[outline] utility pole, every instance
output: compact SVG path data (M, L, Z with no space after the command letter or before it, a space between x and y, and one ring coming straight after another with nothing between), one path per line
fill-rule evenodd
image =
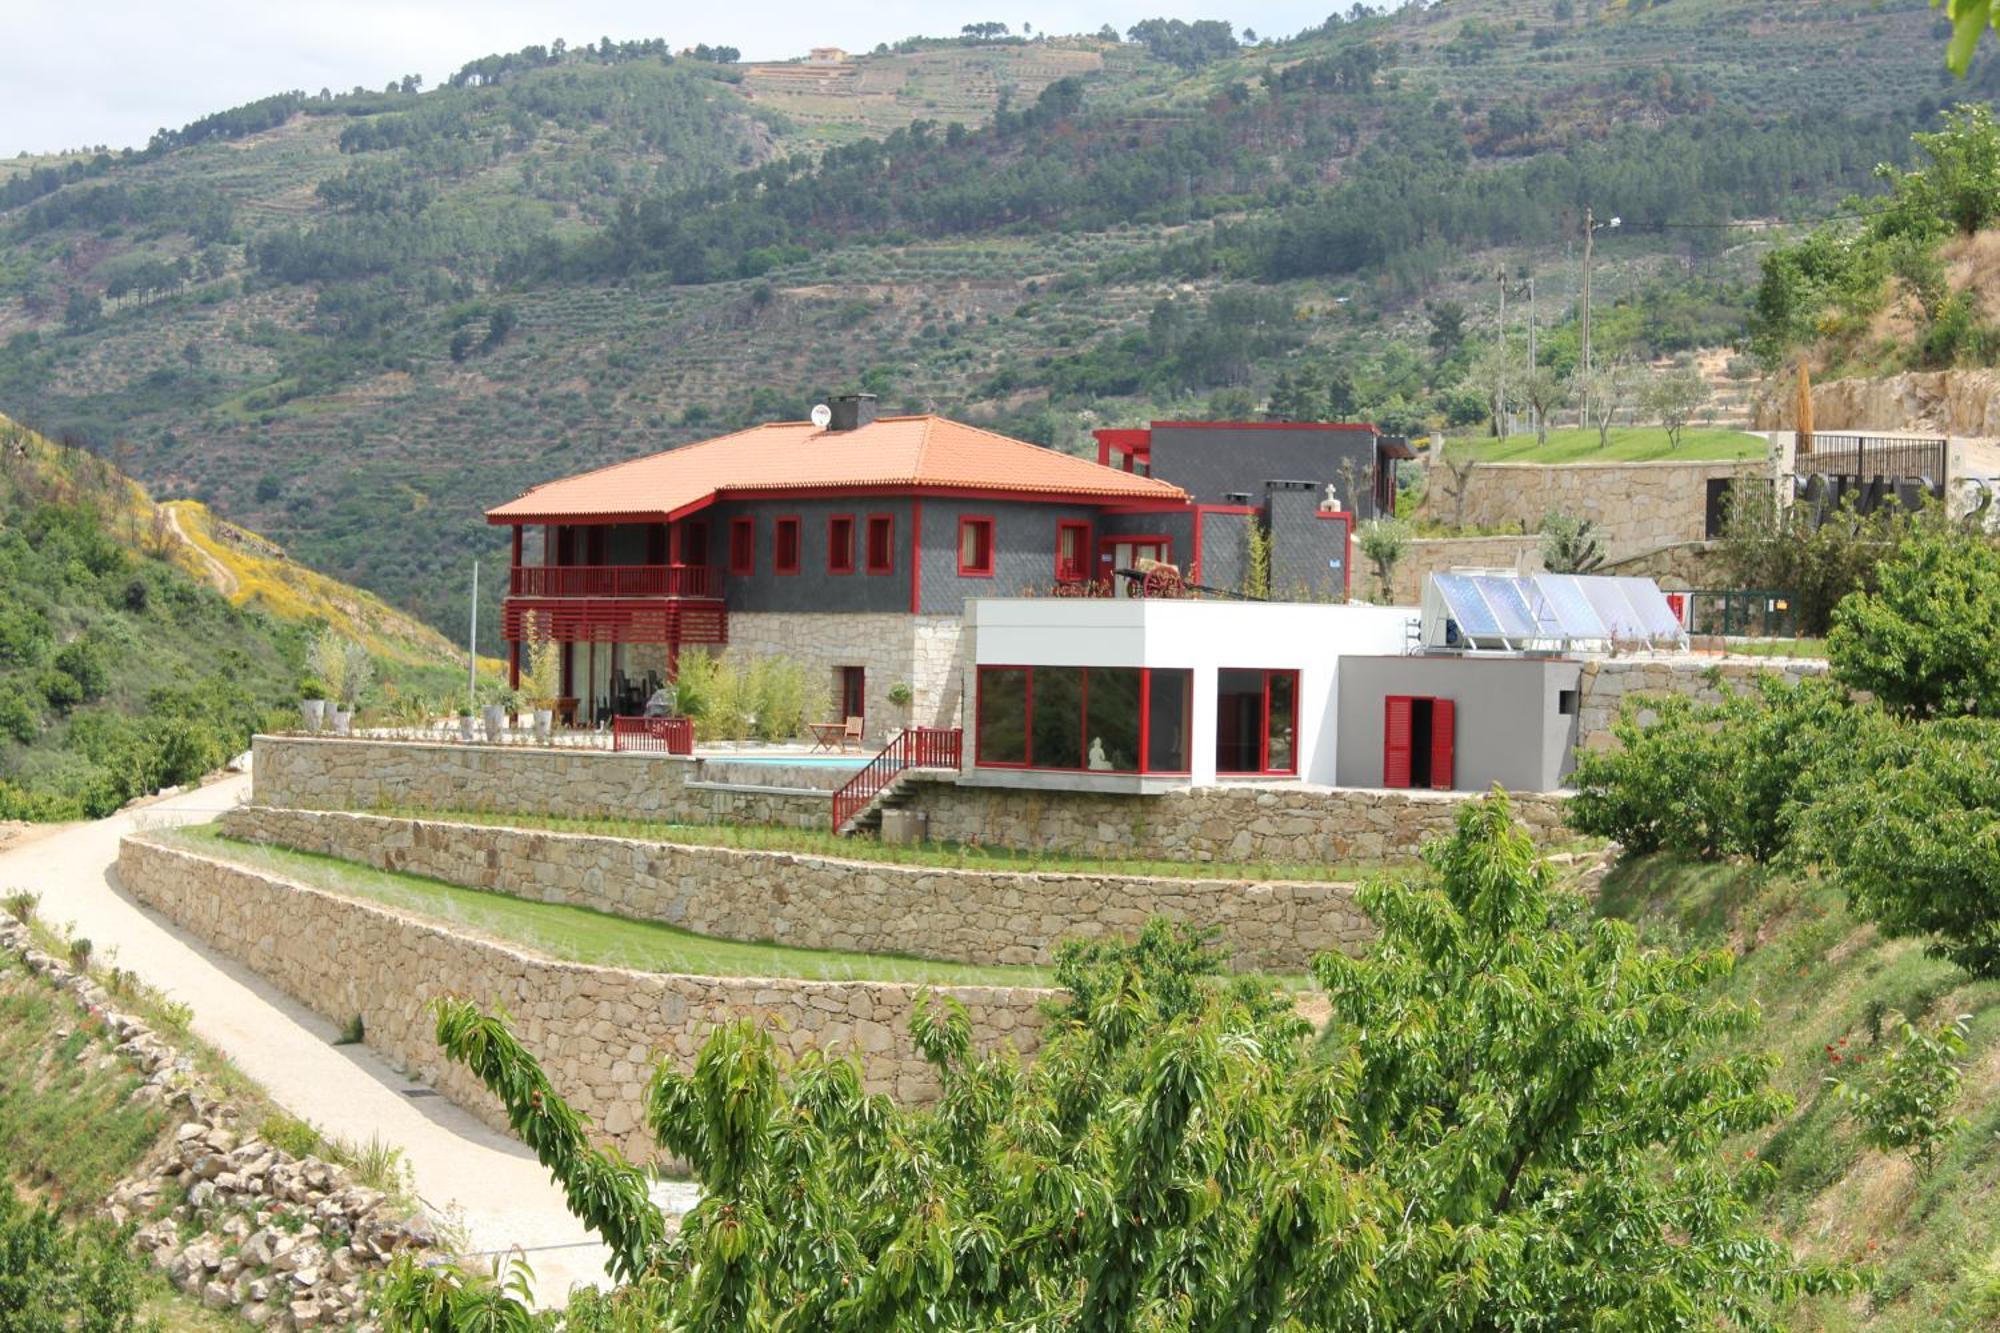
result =
M1507 272L1503 262L1497 273L1499 292L1499 315L1498 319L1500 346L1500 354L1504 359L1504 349L1507 336L1506 304L1507 292ZM1510 434L1507 424L1507 407L1504 378L1497 387L1496 433L1503 437Z
M473 570L469 637L468 642L468 708L476 708L477 674L477 640L479 561L475 559Z
M1584 232L1581 326L1582 367L1585 378L1589 376L1592 367L1591 348L1591 274L1594 234L1600 227L1619 228L1623 219L1615 215L1602 225L1595 222L1592 208L1587 205Z

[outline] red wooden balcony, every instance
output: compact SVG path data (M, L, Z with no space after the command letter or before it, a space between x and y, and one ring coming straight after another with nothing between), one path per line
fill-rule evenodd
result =
M510 595L520 597L658 597L713 598L719 596L720 580L715 567L703 565L611 565L547 566L521 565L510 570Z

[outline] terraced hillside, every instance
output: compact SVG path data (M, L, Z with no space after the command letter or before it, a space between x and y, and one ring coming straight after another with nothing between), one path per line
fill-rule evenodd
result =
M192 497L456 635L469 559L501 555L476 514L531 481L759 419L801 414L817 393L859 383L899 405L955 412L1058 445L1077 445L1092 425L1169 411L1250 414L1308 375L1337 388L1292 411L1370 415L1398 429L1480 420L1467 369L1493 325L1494 272L1538 277L1543 358L1559 373L1573 361L1574 237L1586 204L1621 211L1627 226L1601 247L1596 291L1638 362L1734 339L1759 254L1785 229L1730 230L1732 220L1812 217L1859 188L1945 100L1988 92L2000 62L1985 58L1966 85L1947 85L1936 18L1919 0L1840 0L1786 9L1703 0L1645 7L1574 0L1468 0L1341 23L1208 58L1131 41L929 42L832 66L733 67L666 57L658 41L485 57L438 91L286 95L207 118L132 156L0 164L0 405L45 429L113 445L159 494Z

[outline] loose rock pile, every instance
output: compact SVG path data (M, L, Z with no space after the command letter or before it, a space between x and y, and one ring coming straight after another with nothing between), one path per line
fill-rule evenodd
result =
M0 918L0 947L19 956L30 971L74 997L104 1023L122 1055L146 1078L130 1097L136 1103L163 1107L178 1121L165 1150L112 1190L101 1210L117 1226L144 1220L133 1241L178 1286L212 1309L237 1311L251 1325L277 1330L349 1325L364 1320L367 1299L362 1279L401 1252L431 1249L436 1239L424 1226L399 1218L383 1193L354 1183L343 1167L314 1157L298 1158L242 1130L240 1108L214 1097L187 1057L140 1020L110 1008L113 997L98 981L35 946L26 925Z

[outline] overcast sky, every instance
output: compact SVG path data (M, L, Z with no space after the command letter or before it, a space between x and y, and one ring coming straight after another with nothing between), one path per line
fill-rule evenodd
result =
M0 34L9 53L0 76L0 155L91 146L142 146L154 131L282 90L369 87L415 72L432 85L474 57L564 37L571 42L663 36L676 48L701 43L735 45L750 59L785 59L820 44L862 50L915 33L944 35L971 21L994 20L1060 31L1095 30L1108 21L1122 29L1145 17L1224 18L1268 35L1285 35L1323 19L1338 0L1232 0L1190 8L1167 0L1087 0L1077 3L880 0L738 0L734 4L640 3L635 0L574 0L561 4L503 0L0 0Z

